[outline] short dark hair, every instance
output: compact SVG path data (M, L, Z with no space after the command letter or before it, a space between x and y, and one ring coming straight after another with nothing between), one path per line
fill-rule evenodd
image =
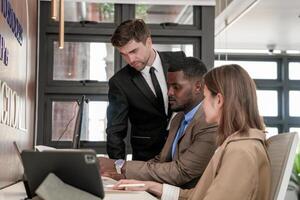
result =
M168 72L172 72L183 71L185 77L189 79L195 79L193 78L200 79L198 78L202 79L202 78L207 71L206 65L199 59L194 57L186 57L180 60L176 59L175 59L172 61L171 62L168 69Z
M146 24L145 23L142 19L131 19L123 22L117 27L111 38L111 42L113 46L117 47L121 47L127 44L129 41L134 40L137 42L143 42L145 45L147 38L151 36L150 31Z

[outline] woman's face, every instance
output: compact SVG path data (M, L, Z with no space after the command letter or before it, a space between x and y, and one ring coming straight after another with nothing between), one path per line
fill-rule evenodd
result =
M205 85L204 88L204 95L203 106L207 123L219 123L219 121L221 114L221 110L223 103L223 97L219 92L217 95L213 96L212 94Z

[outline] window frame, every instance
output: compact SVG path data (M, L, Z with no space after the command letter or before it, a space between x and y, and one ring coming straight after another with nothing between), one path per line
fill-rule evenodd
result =
M52 146L56 144L58 148L69 148L70 142L60 141L58 144L51 142L52 101L80 98L82 94L95 99L107 99L108 91L108 82L88 83L84 84L77 81L73 81L53 80L53 41L57 40L59 31L58 22L50 20L50 2L42 1L40 4L40 13L42 13L40 20L40 31L39 39L40 43L39 54L38 87L37 124L36 134L37 136L37 144L48 145ZM194 6L194 22L198 26L184 25L179 25L175 27L167 27L163 28L160 26L149 24L153 43L158 44L184 44L188 43L193 45L193 50L194 56L201 58L209 67L212 66L214 56L213 52L214 46L214 37L213 33L214 29L214 6ZM134 13L135 5L131 4L115 4L115 18L114 23L107 23L85 24L84 26L78 22L65 22L65 41L88 42L110 42L110 38L118 24L125 20L134 18L135 12ZM93 148L99 153L106 154L106 142L81 142L82 148ZM120 70L126 64L115 47L114 54L114 73ZM131 154L130 141L130 134L127 134L126 143L126 148L127 154ZM130 123L127 131L130 132ZM187 27L190 31L185 31Z
M272 55L252 54L224 53L215 53L215 60L222 60L251 61L272 61L277 63L277 71L278 75L276 80L268 79L254 79L258 90L278 90L278 117L264 117L264 121L267 127L278 127L278 133L289 132L289 127L294 126L300 126L300 117L293 117L289 116L289 90L300 90L300 80L289 80L288 65L289 62L300 62L300 56L286 55L284 54Z

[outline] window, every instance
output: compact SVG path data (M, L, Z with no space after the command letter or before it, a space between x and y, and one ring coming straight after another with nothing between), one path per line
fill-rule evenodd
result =
M114 22L115 14L114 4L108 3L92 3L81 1L65 1L64 11L65 17L65 21L68 22L78 22L103 23L112 23Z
M300 136L300 127L290 127L290 132L297 132Z
M89 80L104 81L108 81L110 77L114 74L114 50L113 46L109 43L97 42L65 42L65 46L62 50L58 48L58 42L54 40L53 47L54 52L53 71L53 80L64 80L68 81Z
M289 79L292 80L300 80L300 62L289 62Z
M184 51L187 57L188 56L192 56L194 55L193 48L194 45L192 44L155 44L154 43L153 48L159 51Z
M72 141L75 128L75 125L78 113L79 106L77 101L52 101L52 134L51 141ZM106 141L106 133L105 133L107 121L106 116L106 111L108 102L104 101L89 101L85 106L83 110L82 134L80 140L83 141Z
M254 61L250 61L230 60L215 60L215 67L218 66L228 64L237 64L244 68L249 74L253 79L277 79L277 63L275 62Z
M189 5L148 5L142 4L144 5L136 5L135 8L135 17L138 18L143 19L146 23L150 24L171 23L190 25L194 24L193 19L193 6Z
M52 135L51 140L54 141L72 141L73 136L75 128L75 126L78 110L78 104L76 101L66 102L58 101L56 101L52 103Z
M259 90L257 90L257 94L258 104L260 115L265 116L278 116L278 96L277 91Z
M256 83L257 89L258 106L260 113L264 118L268 133L267 137L280 133L289 132L289 127L300 127L300 109L299 105L300 93L300 57L295 55L283 54L269 55L261 53L248 51L240 52L231 52L219 52L215 57L215 66L234 63L238 64L245 68Z
M300 103L299 98L300 100L300 90L298 91L290 91L289 94L289 105L290 107L289 112L290 116L299 117L300 117Z
M276 127L266 127L266 132L267 130L266 137L269 138L278 134L278 128Z

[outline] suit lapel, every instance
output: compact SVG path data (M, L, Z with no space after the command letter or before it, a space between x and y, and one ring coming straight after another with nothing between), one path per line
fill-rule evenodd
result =
M165 58L163 53L162 52L158 52L159 56L161 60L162 67L163 69L164 75L166 78L167 80L167 75L169 64L169 63L166 58Z
M135 70L136 71L132 73L132 80L133 82L136 86L141 92L149 101L153 106L159 110L160 110L160 108L157 101L156 97L147 83L141 73Z
M162 52L157 51L159 55L161 62L164 74L166 80L167 82L167 74L169 66L170 65L166 57L165 58L165 54ZM172 110L170 109L170 105L168 105L168 111L167 115L169 119L170 118L172 114Z
M172 160L171 151L173 142L176 136L176 134L178 130L182 120L184 116L185 115L181 112L177 114L179 116L175 116L172 121L171 124L169 132L169 135L163 149L162 150L161 157L161 161L167 161Z
M178 147L182 138L186 135L191 134L192 129L195 125L199 119L204 117L204 114L203 109L201 104L200 106L196 112L191 122L190 122L185 130L183 135L179 138L177 143L176 146L176 150L175 155L179 155L178 154L179 147ZM178 131L176 131L175 136L177 132ZM181 123L181 122L182 121L178 122Z
M187 134L188 134L192 131L192 127L194 127L196 122L199 121L197 120L204 117L203 113L204 115L203 111L202 106L201 104L200 106L196 112L195 115L192 120L188 125L186 129L185 130L185 134L182 135L179 139L178 142L179 144L179 142L184 135Z

